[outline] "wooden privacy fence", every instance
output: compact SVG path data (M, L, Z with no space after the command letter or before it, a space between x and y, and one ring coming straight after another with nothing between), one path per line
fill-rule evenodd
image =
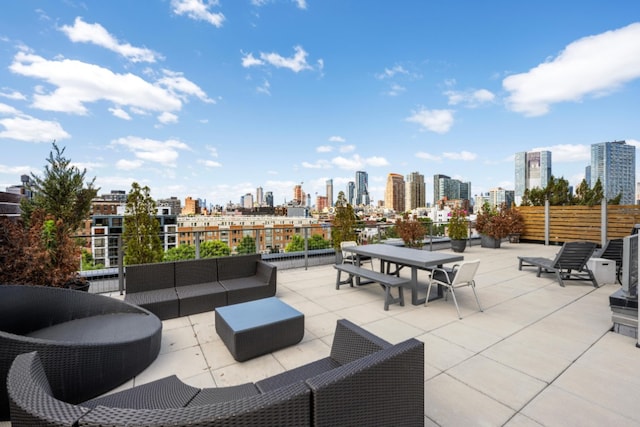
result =
M640 224L640 205L608 205L604 204L593 206L522 206L518 207L524 218L524 232L519 238L530 241L541 241L547 243L562 243L575 240L586 240L602 244L611 239L623 237L629 235L636 224ZM548 226L548 242L546 232Z

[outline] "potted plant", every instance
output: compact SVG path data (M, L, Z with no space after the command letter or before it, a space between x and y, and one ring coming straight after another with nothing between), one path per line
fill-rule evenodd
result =
M404 213L403 218L397 219L395 227L398 234L402 239L406 247L415 248L422 248L423 244L423 241L426 231L422 223L414 218L410 218L408 213Z
M507 220L509 227L510 231L508 237L510 243L519 243L520 236L524 231L524 219L520 211L516 207L512 206L511 208L507 210Z
M499 248L501 244L501 240L509 235L514 227L509 215L509 211L504 204L499 208L489 206L486 202L482 208L481 212L477 215L475 228L481 236L481 246L488 248Z
M451 247L454 252L464 252L468 237L468 226L466 218L466 211L459 209L455 209L448 215L450 215L448 223L448 235L451 240Z

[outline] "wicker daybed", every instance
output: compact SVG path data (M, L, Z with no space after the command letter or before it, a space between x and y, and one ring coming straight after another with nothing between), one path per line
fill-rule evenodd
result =
M9 404L5 385L8 371L15 357L23 353L37 351L53 394L66 402L78 403L102 394L132 378L146 368L158 355L161 342L162 323L156 316L144 309L110 297L62 288L20 285L0 285L0 385L0 420L9 419Z

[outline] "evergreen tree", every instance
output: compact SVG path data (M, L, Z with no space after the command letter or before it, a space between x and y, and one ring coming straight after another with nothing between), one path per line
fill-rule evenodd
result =
M156 202L151 198L149 186L142 187L135 181L128 195L125 211L124 222L123 242L125 246L125 256L124 261L126 265L160 262L163 258L163 253L161 241L159 233L159 223L156 217Z
M33 212L38 209L42 210L45 214L62 221L62 225L67 232L74 232L80 228L83 220L89 218L92 199L97 195L98 189L93 187L95 181L95 177L85 186L86 169L81 171L75 166L71 166L71 160L63 156L65 148L60 149L54 141L53 148L48 157L43 177L32 174L32 181L27 187L33 194L33 199L23 198L21 202L22 217L24 224L28 226Z
M343 241L356 241L356 233L355 231L357 220L353 207L347 202L344 192L340 190L335 205L335 217L333 221L332 234L332 241L333 247L336 251L340 250L340 243Z

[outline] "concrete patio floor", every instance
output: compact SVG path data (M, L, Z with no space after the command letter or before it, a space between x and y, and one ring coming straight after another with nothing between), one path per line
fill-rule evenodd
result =
M640 352L635 339L611 332L612 324L608 298L620 285L606 284L596 289L589 282L567 281L563 289L550 274L537 279L534 268L518 270L517 255L553 257L559 246L503 243L501 249L486 249L479 246L466 247L464 258L481 260L476 282L479 297L485 311L479 312L470 288L464 288L456 292L463 319L459 321L452 299L432 301L427 307L411 305L409 292L405 297L405 306L391 305L388 311L383 310L383 291L379 285L335 289L336 271L329 265L278 271L277 296L305 314L305 336L300 344L241 363L236 362L215 332L213 312L164 321L161 353L153 364L119 389L141 384L173 374L189 384L200 387L227 386L261 379L329 355L336 320L346 318L393 343L413 337L425 342L425 426L640 426ZM418 278L425 284L428 276L422 271Z

